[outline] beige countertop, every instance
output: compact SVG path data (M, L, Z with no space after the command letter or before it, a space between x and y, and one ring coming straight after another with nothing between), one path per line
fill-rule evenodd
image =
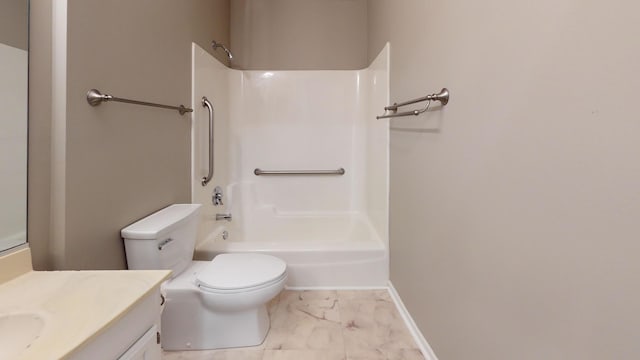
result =
M0 316L19 313L33 313L43 318L45 322L44 328L40 334L21 355L20 359L56 359L63 358L98 335L123 316L146 295L150 293L168 277L171 272L163 271L58 271L46 272L30 271L0 285Z

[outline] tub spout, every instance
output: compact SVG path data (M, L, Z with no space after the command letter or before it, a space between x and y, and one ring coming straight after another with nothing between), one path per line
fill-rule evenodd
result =
M232 215L229 213L225 214L216 214L216 221L226 220L227 221L231 221L232 219Z

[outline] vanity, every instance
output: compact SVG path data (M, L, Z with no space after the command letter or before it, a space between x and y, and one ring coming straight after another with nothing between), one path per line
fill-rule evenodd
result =
M77 360L86 359L159 360L161 355L159 323L164 300L160 292L160 284L169 277L171 271L31 271L31 256L28 247L0 257L0 359L62 359Z

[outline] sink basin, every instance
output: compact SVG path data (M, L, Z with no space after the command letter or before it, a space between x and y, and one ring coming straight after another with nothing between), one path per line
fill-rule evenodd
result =
M16 357L29 348L32 343L39 337L45 323L43 318L36 314L30 313L18 313L12 314L0 315L0 359L11 359Z

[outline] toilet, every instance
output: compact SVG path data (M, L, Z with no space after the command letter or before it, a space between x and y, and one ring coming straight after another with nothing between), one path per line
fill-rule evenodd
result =
M258 345L263 342L270 327L266 304L283 289L287 278L286 263L275 256L252 253L220 254L210 261L192 261L201 204L176 204L163 209L121 230L129 269L134 270L169 269L173 271L172 277L161 286L166 300L161 322L161 343L164 350L200 350L252 346Z

